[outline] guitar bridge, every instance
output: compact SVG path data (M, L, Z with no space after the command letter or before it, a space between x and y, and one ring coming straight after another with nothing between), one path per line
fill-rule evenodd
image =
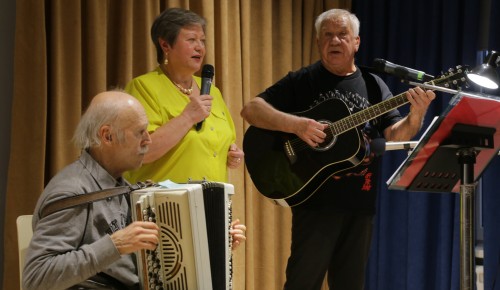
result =
M286 141L284 144L284 151L287 158L291 164L294 164L297 160L297 155L296 155L292 145L291 145L290 141Z

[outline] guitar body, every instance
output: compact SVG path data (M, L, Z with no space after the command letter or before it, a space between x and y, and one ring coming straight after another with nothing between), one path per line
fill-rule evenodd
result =
M252 180L261 194L268 198L272 199L281 206L295 206L305 201L317 191L328 178L335 174L355 167L361 163L366 154L363 134L356 128L349 130L337 136L331 134L319 148L312 148L295 135L276 131L272 131L250 126L245 133L243 143L243 149L245 153L245 163ZM314 119L323 123L331 123L351 114L344 102L334 99L330 99L309 110L294 114ZM333 120L330 116L334 116L338 119Z

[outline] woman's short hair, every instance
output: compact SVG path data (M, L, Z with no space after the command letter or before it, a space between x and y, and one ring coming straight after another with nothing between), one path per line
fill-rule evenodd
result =
M155 20L151 28L151 37L157 51L157 59L158 63L162 63L163 59L163 51L159 42L159 38L165 40L169 45L173 46L179 34L181 28L193 25L200 25L205 32L206 24L206 20L202 17L192 11L180 8L170 8L163 11Z

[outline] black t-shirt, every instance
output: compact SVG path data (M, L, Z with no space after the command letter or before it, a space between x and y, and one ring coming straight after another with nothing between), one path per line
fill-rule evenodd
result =
M317 106L331 103L326 101L334 99L342 101L346 107L346 115L340 116L331 116L330 121L337 121L393 96L385 84L378 76L362 71L358 68L352 75L342 77L331 73L319 61L311 65L290 73L259 95L278 110L290 113L307 111ZM373 213L375 209L376 192L378 184L379 158L374 157L350 170L343 171L331 177L305 202L296 206L307 206L311 207L326 206L342 211L353 211L363 213ZM352 130L358 130L368 137L368 143L374 139L383 137L383 130L401 119L399 111L395 109L391 111L365 123ZM355 142L364 143L357 140L351 140ZM334 154L334 152L328 152L327 154Z

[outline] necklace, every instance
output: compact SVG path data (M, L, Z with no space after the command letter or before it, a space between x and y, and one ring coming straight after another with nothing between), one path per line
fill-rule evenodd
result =
M185 88L179 84L172 80L172 79L169 75L166 70L163 66L160 66L161 69L164 73L179 90L183 93L187 95L190 95L193 91L193 80L191 80L191 87L189 88Z
M172 81L177 88L183 93L187 95L190 95L192 93L193 89L193 85L192 83L190 88L185 88L173 81Z

